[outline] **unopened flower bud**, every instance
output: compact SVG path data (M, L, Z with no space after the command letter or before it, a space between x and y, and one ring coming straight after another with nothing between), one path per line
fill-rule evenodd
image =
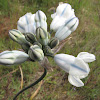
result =
M50 41L49 45L51 49L55 47L59 44L59 40L56 38L52 38Z
M34 34L32 33L26 33L25 36L26 40L33 44L33 43L37 41L37 40Z
M43 60L44 56L44 54L41 48L37 45L32 45L29 50L28 52L30 59L34 60L35 61L39 61Z
M42 50L42 45L38 42L34 42L33 45L38 45Z
M0 54L0 64L5 65L11 65L23 63L25 61L29 58L28 54L25 53L21 51L14 50L12 51L5 51L1 53Z
M43 48L42 48L45 56L49 56L53 57L54 55L54 54L50 47L48 46L43 46Z
M9 31L9 34L12 40L20 44L25 44L29 42L25 39L25 37L19 30L13 29Z
M35 15L36 28L41 27L46 30L47 30L47 24L46 19L47 19L45 14L43 14L45 13L40 10L38 10Z
M37 40L43 45L47 45L49 41L49 39L48 35L49 37L48 32L46 32L43 28L39 27L38 29L37 27L36 34Z

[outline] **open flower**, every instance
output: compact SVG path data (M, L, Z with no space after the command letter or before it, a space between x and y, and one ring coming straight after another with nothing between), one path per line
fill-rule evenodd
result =
M14 50L12 51L5 51L1 53L0 54L0 64L3 65L11 65L23 63L25 61L29 58L28 54L25 53L21 51Z
M87 62L91 62L95 60L95 56L92 54L85 52L84 53L82 52L80 53L79 53L77 57L75 57L71 55L63 54L59 54L55 55L54 59L57 65L65 71L69 73L68 79L71 84L77 87L85 86L84 85L84 83L79 79L85 78L87 75L88 77L88 75L90 71L90 69L87 63Z
M35 34L36 29L36 25L34 17L35 17L35 14L30 13L26 13L25 15L19 18L17 26L18 30L22 32L23 33L31 32Z
M35 18L36 28L41 27L47 31L47 24L46 19L47 19L45 14L43 14L45 13L40 10L38 10L35 15Z
M64 4L59 4L59 6L57 8L55 13L50 16L53 18L53 21L51 22L50 29L56 32L61 26L65 24L65 22L69 20L74 17L75 17L74 10L75 9L72 9L71 5L67 3L62 3Z

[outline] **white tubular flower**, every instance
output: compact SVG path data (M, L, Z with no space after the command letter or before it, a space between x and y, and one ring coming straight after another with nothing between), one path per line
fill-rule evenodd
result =
M47 19L45 14L43 14L45 13L40 10L38 10L35 15L36 28L41 27L45 29L47 32L47 24L46 19Z
M72 18L73 17L75 17L74 13L74 9L72 9L71 5L66 3L62 4L59 4L59 5L56 10L56 13L52 14L51 16L53 19L52 23L51 21L50 29L56 32L61 26L65 24L65 22Z
M25 38L25 37L19 30L13 29L9 31L10 38L14 41L20 44L27 44L28 42Z
M14 50L12 51L5 51L1 53L0 54L0 64L3 65L13 65L22 63L27 60L29 56L27 56L29 55L21 51Z
M75 31L79 23L79 21L77 17L75 17L67 21L64 25L59 28L55 34L55 37L59 39L60 41L63 40L71 34L71 32Z
M26 13L25 15L19 18L17 27L19 31L23 32L21 33L25 33L29 32L30 34L30 32L35 34L36 28L36 24L34 19L35 15L35 14L30 13Z
M71 84L77 87L85 86L84 85L84 83L79 79L85 78L87 75L88 77L88 75L90 71L90 69L87 63L85 63L89 61L89 58L90 56L94 58L91 60L91 62L95 60L95 55L88 53L86 53L82 54L82 51L77 57L75 57L71 55L63 54L59 54L55 55L54 60L59 67L65 71L69 73L68 79ZM85 57L79 57L80 54L84 55ZM85 61L84 60L83 58L84 58L86 57Z

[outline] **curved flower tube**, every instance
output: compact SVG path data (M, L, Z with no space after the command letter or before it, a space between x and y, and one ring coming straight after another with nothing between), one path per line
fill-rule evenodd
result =
M35 16L35 14L30 13L26 13L25 15L19 18L17 25L17 29L23 33L27 33L27 32L31 33L31 32L35 34L36 28L35 18L34 20Z
M79 79L85 78L87 75L88 77L88 75L90 71L90 69L87 63L87 62L91 60L91 62L95 60L95 56L92 54L85 52L81 52L77 57L71 56L73 55L62 54L58 54L54 56L54 60L59 67L65 71L69 73L68 79L71 84L77 87L78 87L84 86L84 83ZM84 56L85 62L83 59Z
M14 50L12 51L5 51L1 53L0 54L0 64L5 65L11 65L20 64L27 60L29 58L28 54L25 53L21 51Z

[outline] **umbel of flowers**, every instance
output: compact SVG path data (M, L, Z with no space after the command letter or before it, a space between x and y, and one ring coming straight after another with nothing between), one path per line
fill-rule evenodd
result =
M1 53L0 54L0 64L5 65L11 65L20 64L24 62L25 61L29 60L34 62L35 61L42 61L44 58L44 56L48 56L52 57L57 65L62 69L68 73L69 73L68 79L71 84L77 87L85 86L84 85L84 83L80 80L83 78L87 77L90 71L90 69L88 63L93 62L95 59L95 55L91 54L87 52L83 52L79 53L77 57L71 56L73 55L63 54L54 54L52 50L55 47L63 40L68 37L71 33L75 31L79 23L79 19L75 16L74 9L72 9L71 5L66 3L62 3L64 4L59 4L59 6L57 8L55 13L51 15L52 19L53 19L50 25L50 30L54 32L56 32L55 33L54 37L51 37L51 34L47 31L47 27L46 16L41 10L38 10L35 14L29 13L27 13L23 16L19 18L17 26L17 29L13 29L9 31L9 35L12 40L20 44L23 50L24 51L19 51L15 50L11 51L5 51Z

